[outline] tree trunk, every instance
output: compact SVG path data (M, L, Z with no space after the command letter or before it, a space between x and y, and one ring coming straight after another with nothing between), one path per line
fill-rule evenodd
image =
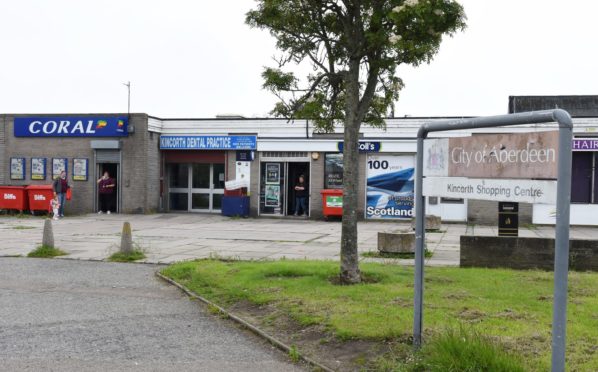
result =
M344 126L343 173L343 213L342 220L340 281L344 284L354 284L361 282L361 276L359 268L357 220L359 171L359 155L358 148L359 132L361 123L358 116L359 98L359 61L351 61L349 72L346 77L347 90L346 105L346 116Z

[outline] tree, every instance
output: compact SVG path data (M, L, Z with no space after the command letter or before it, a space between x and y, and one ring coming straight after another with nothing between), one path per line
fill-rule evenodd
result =
M320 131L333 131L336 123L344 123L344 186L341 246L341 282L348 284L360 282L357 246L357 182L359 178L358 155L358 138L361 125L384 126L384 119L389 109L398 98L403 82L396 74L397 66L404 64L416 66L424 62L429 63L439 48L443 35L450 35L465 27L465 15L461 5L451 0L257 0L257 7L247 13L246 22L253 27L268 30L277 39L277 47L282 54L275 68L266 67L263 73L264 87L274 93L280 99L271 113L277 117L310 119ZM299 65L306 62L313 68L302 80L286 68L291 65Z

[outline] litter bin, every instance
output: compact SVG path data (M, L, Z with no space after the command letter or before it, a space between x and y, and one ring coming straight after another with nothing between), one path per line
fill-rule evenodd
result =
M53 197L53 189L52 185L31 185L26 187L29 203L29 208L32 212L37 211L43 211L52 212L50 202Z
M221 214L224 216L234 217L232 216L249 217L249 196L223 196L222 199Z
M27 200L25 192L25 186L0 186L0 209L9 210L18 210L20 213L27 209Z
M322 200L322 208L324 217L327 218L330 216L342 216L343 193L343 189L325 189L321 190Z

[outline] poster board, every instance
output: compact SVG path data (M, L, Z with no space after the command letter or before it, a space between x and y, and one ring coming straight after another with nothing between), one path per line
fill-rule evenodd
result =
M31 159L31 179L34 180L45 180L46 178L46 158L34 157L32 158Z
M366 191L366 218L371 219L410 219L413 217L414 195L415 160L413 155L369 155L366 165L367 186Z
M25 158L11 158L10 163L10 179L13 180L25 180L25 175L26 167Z
M67 158L53 158L52 161L52 178L54 179L58 176L59 176L62 171L66 171L68 175L68 163Z
M280 181L280 164L278 163L266 163L266 184L270 184L279 185Z
M88 166L89 162L88 159L84 158L74 158L73 161L73 180L76 181L87 181L88 179Z
M265 188L265 206L270 207L279 207L280 205L280 186L278 185L266 185Z

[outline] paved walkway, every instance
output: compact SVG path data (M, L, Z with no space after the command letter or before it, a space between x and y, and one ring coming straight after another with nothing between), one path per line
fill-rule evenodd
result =
M209 314L175 287L159 281L154 275L157 266L144 265L15 258L0 258L0 367L2 371L277 371L301 371L300 366L292 365L284 354L253 335Z
M100 215L69 217L53 223L56 246L68 252L67 258L89 260L103 260L118 249L120 234L124 220L132 224L134 242L147 253L146 263L167 263L213 256L260 260L291 259L339 259L341 222L312 221L300 219L238 219L206 214ZM41 243L44 219L35 217L21 218L0 216L0 256L15 255L25 255ZM459 265L459 237L464 234L497 235L496 227L456 224L444 224L440 232L426 234L427 248L435 253L427 262L428 265ZM377 233L381 231L410 231L409 223L402 222L385 222L367 221L359 224L359 252L377 251ZM554 237L554 228L529 226L521 229L520 236ZM598 227L573 227L570 236L585 239L598 239ZM402 264L412 264L414 260L398 260ZM377 259L362 258L369 261Z

